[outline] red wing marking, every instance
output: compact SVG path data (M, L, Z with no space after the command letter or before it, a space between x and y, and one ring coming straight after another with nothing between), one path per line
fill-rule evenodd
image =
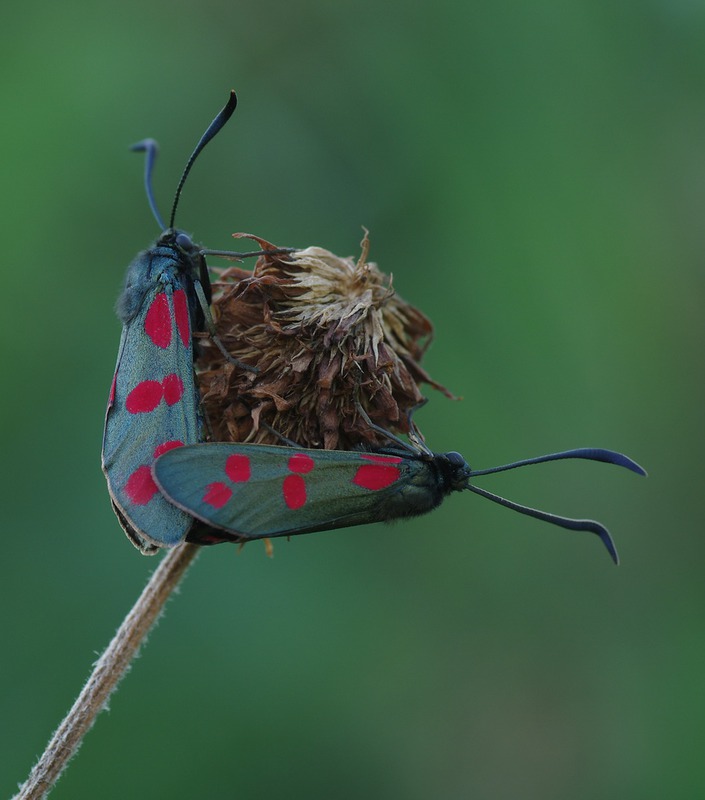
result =
M313 470L314 466L314 460L306 454L299 453L290 457L287 465L289 470L296 473L306 474Z
M117 377L117 371L113 377L110 389L109 396L108 405L112 407L115 397L115 393Z
M177 374L173 373L165 377L161 382L152 380L142 381L129 392L125 405L128 412L133 414L153 412L159 405L163 399L171 407L183 398L184 388L183 381Z
M125 492L133 504L138 505L146 505L157 494L158 489L153 479L150 466L144 465L137 468L130 476L125 485ZM154 451L154 457L156 458L168 451L177 447L183 446L183 442L175 440L171 440L163 443L157 446Z
M225 472L229 479L234 483L245 482L249 481L251 476L250 460L246 455L234 454L227 458L225 466Z
M164 349L170 345L172 334L172 326L167 295L163 291L156 295L149 308L145 317L144 328L147 335L155 346Z
M130 500L136 505L146 505L158 491L157 487L152 477L150 466L141 466L130 475L125 485L125 491Z
M386 488L396 482L400 476L400 472L399 467L374 463L376 464L362 465L356 472L352 482L356 485L372 491L380 490Z
M145 413L150 412L157 408L161 401L164 393L162 383L158 381L147 380L141 382L131 390L127 397L125 405L128 412L132 414Z
M206 492L203 497L203 502L218 510L228 503L232 496L233 492L224 482L215 482L210 484L206 488Z
M283 492L284 500L288 508L294 510L302 507L306 502L306 488L304 479L298 474L289 475L284 479L283 486Z
M162 454L178 447L184 446L184 442L177 440L171 440L158 445L155 449L153 454L155 459L162 455Z
M168 406L173 406L182 398L184 390L183 380L175 373L166 376L162 382L164 399Z
M191 338L190 329L190 322L188 305L184 289L179 289L173 294L174 310L177 327L181 341L185 347L189 347Z

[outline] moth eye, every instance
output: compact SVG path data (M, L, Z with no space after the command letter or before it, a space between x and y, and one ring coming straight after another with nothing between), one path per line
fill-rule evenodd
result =
M453 451L446 454L448 461L453 467L464 467L466 464L465 460L462 455L457 452Z
M175 239L176 244L181 248L187 250L193 248L193 243L191 239L187 234L183 233L178 233Z

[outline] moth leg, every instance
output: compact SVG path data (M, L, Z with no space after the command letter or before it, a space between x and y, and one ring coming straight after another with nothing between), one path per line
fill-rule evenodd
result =
M204 315L204 320L209 333L212 340L226 360L230 363L242 369L255 373L259 372L258 368L244 363L230 355L224 346L217 334L216 329L202 285L199 281L194 280L194 288Z
M263 542L265 549L265 553L268 558L273 558L274 552L274 547L271 538L263 538L261 541ZM242 551L247 543L247 541L242 541L238 543L238 554Z
M266 256L277 255L288 255L296 251L296 248L276 248L274 249L253 251L244 253L223 250L203 249L199 251L201 255L207 255L240 261L246 258Z
M391 441L397 444L404 450L412 452L416 454L419 449L425 452L430 452L426 446L422 442L420 448L411 446L411 445L389 431L374 423L364 409L358 398L356 398L355 402L358 412L365 422L370 428Z
M198 405L203 425L204 441L213 441L213 431L208 412L201 393L197 390ZM194 367L194 376L195 386L198 387L198 374Z
M286 437L274 428L265 422L260 422L259 424L285 444L290 447L302 449L302 445Z
M428 455L432 455L432 452L425 443L424 438L419 429L413 420L413 415L416 411L424 406L428 402L428 398L424 398L407 412L408 436L413 445L421 451Z

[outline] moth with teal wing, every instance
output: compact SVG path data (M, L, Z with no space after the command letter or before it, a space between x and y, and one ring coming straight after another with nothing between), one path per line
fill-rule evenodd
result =
M629 457L613 451L593 448L576 449L532 458L485 470L472 470L459 452L433 453L416 437L412 443L373 451L337 451L266 445L207 443L191 445L164 453L154 463L153 476L163 495L174 505L212 527L223 530L232 541L289 536L421 515L439 506L451 492L469 490L509 508L566 529L593 533L600 538L616 564L617 552L608 530L599 522L559 516L515 503L474 485L476 477L538 463L566 459L583 459L617 464L643 476L647 473Z
M116 367L110 392L103 439L102 463L114 509L123 528L135 545L145 554L151 554L161 547L172 547L182 542L194 526L194 518L166 500L160 493L152 478L151 468L154 460L169 449L203 441L206 431L194 374L194 333L209 329L217 346L221 347L210 314L211 286L204 254L222 252L206 250L194 243L188 234L174 227L175 214L183 185L198 155L228 121L237 106L236 94L232 92L227 103L202 136L187 163L176 191L168 226L164 225L155 203L151 186L151 175L157 151L154 140L145 140L132 148L146 153L145 181L148 199L154 215L163 232L152 248L138 254L128 268L124 289L117 303L117 314L123 325ZM260 253L229 253L230 257L241 258ZM255 367L236 362L240 368L256 371Z

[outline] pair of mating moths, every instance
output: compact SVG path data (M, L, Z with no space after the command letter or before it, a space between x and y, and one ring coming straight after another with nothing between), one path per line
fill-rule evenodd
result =
M608 530L598 522L557 516L512 502L471 484L473 478L530 464L570 458L609 462L644 475L644 470L627 456L608 450L592 448L569 450L474 472L458 452L433 454L412 431L409 444L390 435L390 447L369 452L307 449L297 447L204 442L205 425L194 375L194 333L207 329L216 336L209 310L211 287L203 250L173 224L181 189L198 154L228 121L236 106L235 92L208 128L189 159L176 192L168 227L160 220L151 189L151 173L157 145L149 139L133 148L146 151L146 183L149 202L163 232L152 248L139 254L128 268L125 286L116 308L123 325L117 364L110 392L103 443L103 467L117 518L133 542L143 553L153 553L162 547L173 547L186 540L204 544L294 535L418 515L436 508L450 492L467 489L520 512L571 530L588 531L599 536L616 564L619 558Z

